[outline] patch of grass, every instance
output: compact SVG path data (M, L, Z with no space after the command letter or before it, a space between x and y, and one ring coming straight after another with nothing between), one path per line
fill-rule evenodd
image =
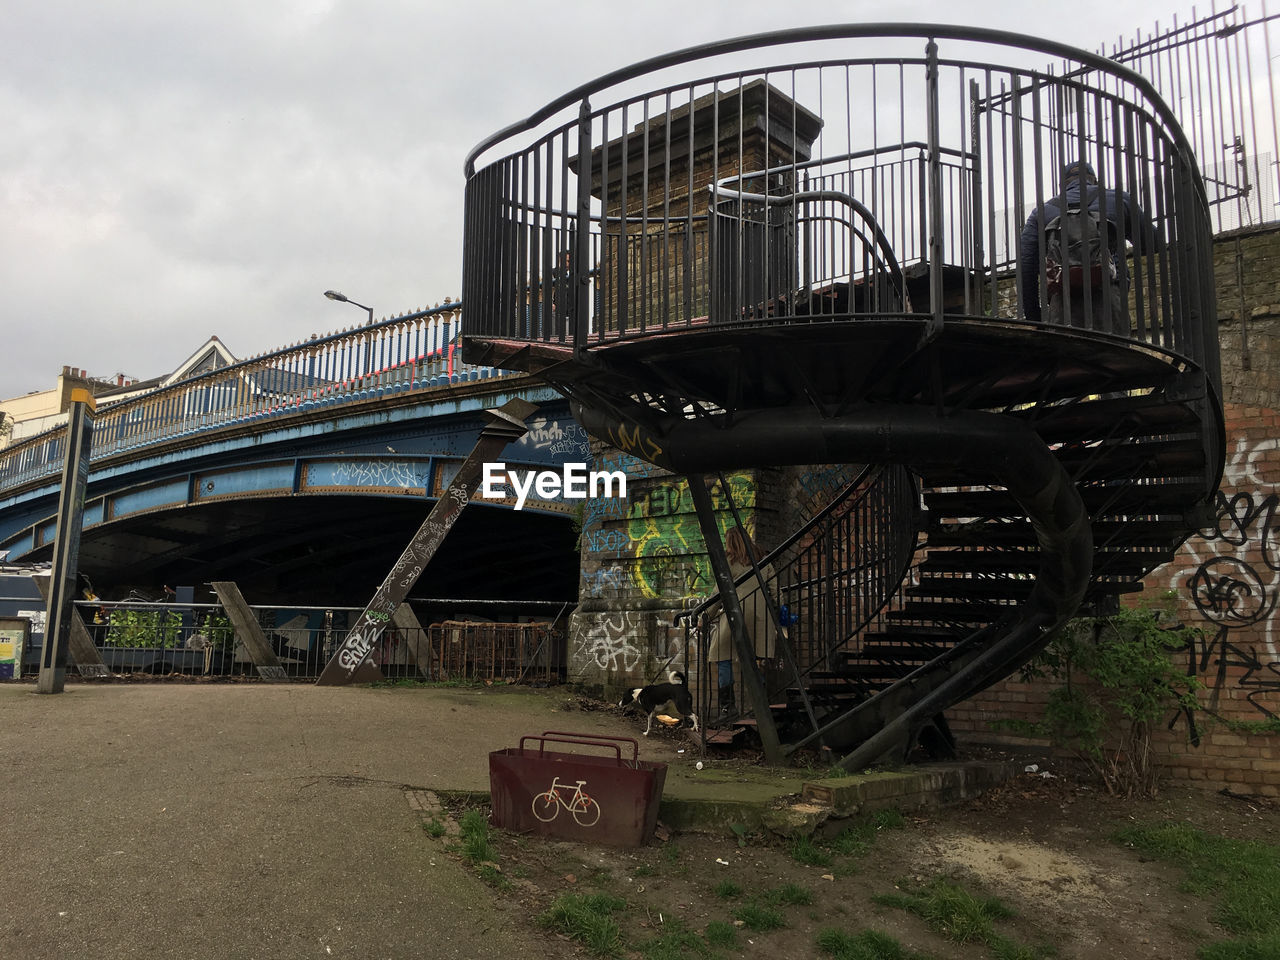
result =
M446 831L446 827L444 823L437 818L432 818L431 820L423 824L423 828L428 835L434 838L439 838L445 835Z
M833 863L832 856L817 843L811 836L799 836L793 842L791 848L791 855L799 863L809 866L828 867Z
M722 880L713 889L714 894L719 898L725 900L738 898L743 892L743 888L735 882L730 880Z
M487 816L480 809L472 809L465 812L460 819L460 829L462 844L462 851L464 858L475 864L497 860L497 853L492 844Z
M716 956L704 940L676 920L667 924L661 933L640 945L638 949L640 956L646 960L687 960L691 957L710 958Z
M664 861L669 864L675 864L679 860L681 853L679 846L674 842L668 842L662 850L662 856Z
M653 867L646 864L639 864L632 872L632 876L638 878L645 878L657 875L658 871Z
M1199 960L1275 960L1280 957L1280 936L1273 933L1251 938L1246 941L1223 941L1208 945L1199 949L1196 955Z
M759 932L764 932L784 928L786 924L784 917L777 909L754 902L739 905L733 910L732 915L734 919L740 921L748 929Z
M612 915L625 907L625 901L607 894L590 894L566 894L557 898L548 910L538 917L539 924L580 942L595 956L609 958L621 956L623 945L620 927Z
M480 865L477 872L482 881L489 885L498 889L507 889L511 887L511 881L501 873L501 872L494 863L486 862Z
M733 948L737 942L737 931L734 926L723 921L710 921L705 927L703 936L708 944L713 947L724 948Z
M1259 842L1238 840L1210 834L1182 822L1150 825L1137 825L1120 830L1112 837L1115 841L1182 868L1187 875L1180 888L1198 897L1217 900L1210 919L1239 940L1206 945L1197 951L1197 956L1209 960L1280 958L1280 848Z
M899 830L905 828L906 822L901 812L894 807L875 812L860 818L841 831L831 842L831 848L835 853L846 856L861 856L866 854L870 849L878 832L885 830Z
M879 905L904 909L924 919L931 928L957 943L981 942L989 945L998 960L1033 960L1044 955L1044 951L1026 947L1001 935L995 928L995 922L1016 916L1015 911L998 898L977 896L958 884L938 876L926 885L914 887L902 884L900 893L875 895L872 899Z
M793 883L788 883L765 893L763 898L766 903L772 906L785 905L810 905L813 901L813 895L811 891L800 885Z
M486 686L483 680L463 678L444 680L428 680L410 677L384 679L370 683L370 688L457 688Z
M852 935L836 929L826 929L819 932L816 945L824 953L837 960L925 960L924 956L908 951L894 937L868 929Z

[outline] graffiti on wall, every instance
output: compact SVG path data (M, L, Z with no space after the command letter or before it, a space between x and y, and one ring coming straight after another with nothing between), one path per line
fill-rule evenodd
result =
M590 662L601 670L631 672L640 661L642 651L632 642L635 637L643 635L640 613L633 611L617 611L595 617L578 632L574 659L576 663Z
M673 596L684 597L709 593L714 589L714 578L686 479L673 478L650 488L632 501L627 530L633 545L635 584L645 597ZM740 511L751 511L756 505L756 483L749 474L735 473L726 477L727 491L718 481L711 486L710 493L721 536L733 522L729 501ZM750 517L744 517L749 533L754 533Z
M1189 672L1199 675L1209 690L1207 708L1214 713L1229 685L1245 691L1245 700L1265 717L1274 717L1280 708L1280 658L1273 615L1280 590L1280 534L1276 520L1280 498L1262 475L1263 461L1272 459L1280 445L1275 439L1252 444L1240 437L1224 471L1223 489L1216 495L1214 523L1189 540L1185 548L1193 562L1175 575L1172 587L1190 597L1206 626L1203 639L1194 640L1189 650Z

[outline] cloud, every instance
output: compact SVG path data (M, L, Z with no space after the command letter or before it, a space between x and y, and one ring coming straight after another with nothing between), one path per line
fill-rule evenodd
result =
M215 5L167 0L17 0L9 5L0 46L0 110L8 128L0 148L0 319L5 334L0 398L49 387L63 364L87 368L92 375L152 376L167 372L214 332L242 357L363 320L352 308L322 299L322 290L335 287L387 316L459 296L464 155L477 141L579 84L635 60L730 35L877 15L882 6L821 1L801 7L747 0L731 6L658 0L628 5L594 2L465 3L225 0ZM1067 18L1055 11L1047 33L1078 42L1099 43L1160 15L1147 4L1090 2ZM990 0L948 6L952 18L1037 32L1022 3ZM936 18L936 4L910 1L894 9L895 20Z

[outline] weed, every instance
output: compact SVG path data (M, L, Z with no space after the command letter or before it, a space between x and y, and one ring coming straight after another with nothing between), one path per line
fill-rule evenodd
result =
M903 909L922 917L930 927L957 943L982 942L997 950L1002 960L1020 960L1024 957L1037 957L1037 953L1005 939L995 930L994 921L1011 918L1016 913L998 898L976 896L963 887L939 876L926 886L911 888L903 884L901 893L876 895L872 900L878 904Z
M822 952L837 960L923 960L922 956L908 951L893 937L868 929L852 935L833 929L821 930L817 937L817 945Z
M665 862L669 864L674 864L678 861L681 854L679 846L674 842L668 842L662 852L662 856Z
M791 848L791 855L797 862L809 866L827 867L833 863L831 855L824 850L810 836L799 836L793 842Z
M433 818L423 825L423 829L433 838L439 838L445 835L446 831L446 827L444 823L437 818Z
M657 875L658 871L653 867L647 864L638 864L632 873L633 877L640 878L645 878Z
M539 916L538 921L542 926L552 929L582 943L590 952L599 957L616 957L621 954L623 943L619 926L612 914L625 907L625 901L602 893L592 894L566 894L557 898L548 910Z
M768 892L764 896L765 902L771 905L810 905L813 901L813 893L806 888L794 883L788 883Z
M731 823L730 827L736 837L739 848L745 848L747 845L747 838L748 834L745 825L737 823Z
M725 900L738 898L742 893L744 889L738 884L730 880L723 880L716 884L713 892L719 898Z
M1280 848L1254 841L1242 841L1209 834L1185 824L1169 823L1156 825L1138 825L1121 830L1113 838L1118 842L1179 866L1187 873L1181 888L1195 896L1216 898L1218 902L1211 916L1214 922L1241 940L1211 944L1200 949L1196 956L1214 960L1280 957Z
M687 960L690 956L710 958L714 955L705 941L678 921L672 921L666 925L661 933L640 945L638 949L641 957L645 960Z
M735 946L737 941L737 931L734 926L723 921L712 921L707 924L703 934L706 941L711 947L728 948Z
M436 688L440 689L453 688L467 688L482 687L486 685L481 679L461 678L442 680L430 680L408 677L385 679L370 683L370 688Z
M754 931L761 932L780 929L786 926L785 919L779 911L771 907L752 902L744 904L734 909L732 915L735 920L741 921L746 928Z
M499 869L492 862L485 862L480 865L477 872L482 881L491 886L500 889L507 889L511 887L511 881L503 875Z
M496 861L497 853L491 842L490 831L486 815L478 809L470 809L463 814L460 821L460 830L462 841L462 853L465 859L473 863Z

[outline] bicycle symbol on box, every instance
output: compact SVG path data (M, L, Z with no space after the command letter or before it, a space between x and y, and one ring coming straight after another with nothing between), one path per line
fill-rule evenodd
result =
M568 791L568 784L560 785L555 776L548 790L535 796L531 804L533 815L543 822L549 822L557 818L562 807L568 810L577 824L584 827L592 826L600 819L601 809L597 801L584 792L585 780L576 780L576 789L569 800L565 799L561 791Z

